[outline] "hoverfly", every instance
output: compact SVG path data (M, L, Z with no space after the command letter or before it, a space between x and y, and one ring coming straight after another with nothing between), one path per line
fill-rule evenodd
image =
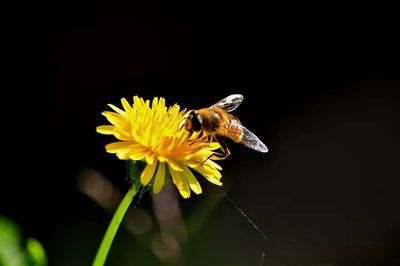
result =
M184 125L186 130L192 133L194 132L198 132L202 133L220 144L222 154L212 154L220 159L224 159L230 155L229 149L223 141L217 138L218 136L227 137L235 142L240 143L250 148L260 152L266 153L268 150L266 146L257 136L242 125L238 118L229 113L237 108L243 100L243 95L237 94L233 94L221 100L210 107L197 110L193 110L189 112L189 115Z

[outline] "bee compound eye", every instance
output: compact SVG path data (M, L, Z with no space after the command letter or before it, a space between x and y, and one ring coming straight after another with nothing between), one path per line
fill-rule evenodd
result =
M192 129L194 131L200 131L202 128L202 123L198 115L198 112L194 111L194 114L191 119Z
M188 118L191 119L198 114L196 112L195 110L191 110L188 115Z

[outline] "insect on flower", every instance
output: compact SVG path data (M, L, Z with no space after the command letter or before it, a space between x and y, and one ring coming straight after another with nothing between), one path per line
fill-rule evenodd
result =
M187 119L185 122L184 126L186 130L192 133L197 132L201 133L207 136L212 140L220 143L221 154L215 153L211 157L215 159L224 159L230 155L229 149L223 141L217 138L219 136L226 137L238 143L240 143L254 150L265 153L268 152L266 145L253 133L242 125L239 119L233 115L228 113L237 108L243 100L243 95L237 94L233 94L221 100L210 107L190 111Z

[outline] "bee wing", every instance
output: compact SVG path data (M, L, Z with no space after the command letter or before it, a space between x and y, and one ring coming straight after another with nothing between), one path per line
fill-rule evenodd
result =
M268 148L266 146L256 135L246 128L240 124L243 134L240 141L239 142L244 145L250 148L264 153L268 152Z
M234 110L240 105L243 100L243 95L239 94L233 94L223 99L211 106L211 108L215 108L216 107L222 109L227 112L230 112Z

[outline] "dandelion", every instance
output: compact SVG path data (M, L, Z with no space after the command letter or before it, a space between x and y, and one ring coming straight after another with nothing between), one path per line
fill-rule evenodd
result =
M136 170L131 172L132 185L118 207L103 238L93 263L94 266L104 265L110 248L120 224L127 210L138 190L145 190L150 187L156 195L168 181L170 175L182 198L189 198L192 191L197 194L203 193L201 187L193 172L197 172L203 176L212 183L221 186L221 167L212 160L215 150L222 148L218 142L212 142L206 135L187 131L184 127L185 122L188 116L186 109L180 110L180 106L176 104L170 107L166 107L164 98L155 98L151 101L134 96L132 105L123 97L121 101L123 110L109 103L109 107L114 111L106 111L102 113L111 124L97 127L97 132L102 134L113 135L118 141L106 145L106 151L116 155L119 159L128 161L130 166L142 163L146 164L140 173L135 167L130 168Z
M144 161L146 165L140 176L140 183L144 186L151 185L154 193L159 193L166 182L169 174L182 197L189 198L192 191L197 194L203 193L201 187L192 170L201 174L209 181L217 185L221 185L221 167L211 159L215 150L220 148L219 143L209 141L206 137L199 134L192 134L184 129L183 125L187 116L186 110L180 110L179 105L175 104L170 107L166 107L164 98L154 98L152 103L135 95L132 106L125 98L121 99L123 110L111 104L108 106L115 112L107 111L102 113L112 125L105 125L97 127L98 133L116 136L119 141L106 145L107 152L116 154L119 159L123 160Z

